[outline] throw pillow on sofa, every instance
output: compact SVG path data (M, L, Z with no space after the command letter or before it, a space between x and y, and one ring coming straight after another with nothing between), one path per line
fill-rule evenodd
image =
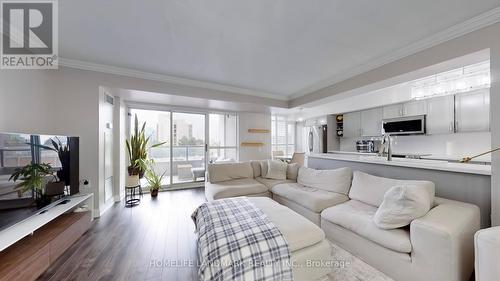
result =
M298 173L300 166L298 163L292 163L287 165L287 169L286 178L290 180L296 181L298 176Z
M300 167L298 174L297 181L300 184L305 186L310 187L321 189L327 191L339 193L346 195L348 194L351 185L352 175L351 169L347 167L333 170L317 170L309 168L304 167Z
M434 201L435 191L435 187L434 182L418 180L399 180L375 176L359 171L355 171L353 175L352 185L349 192L349 198L357 200L376 207L380 206L384 199L385 193L392 187L400 185L411 185L424 187L428 192L432 202Z
M253 178L253 170L250 162L242 162L240 163L212 163L208 165L208 175L210 183L214 183L244 178Z
M383 202L379 207L374 215L374 221L376 226L383 229L394 229L407 226L413 220L421 217L428 213L432 205L432 202L429 194L425 187L416 185L398 185L391 188L385 193Z
M262 161L260 161L261 173L261 177L265 178L267 177L268 165L268 161L266 160Z
M282 161L278 160L268 160L267 163L268 169L266 174L265 177L270 179L285 180L286 180L287 174L287 170L288 164Z

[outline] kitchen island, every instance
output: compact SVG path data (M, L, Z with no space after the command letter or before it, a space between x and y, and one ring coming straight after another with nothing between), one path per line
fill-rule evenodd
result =
M334 169L342 167L350 167L353 171L357 170L378 176L398 179L419 180L428 180L434 182L436 186L436 196L471 203L479 206L481 213L481 227L490 227L491 200L491 166L487 165L455 163L444 161L417 159L395 158L388 162L386 158L373 155L347 154L308 154L307 161L307 166L316 169Z

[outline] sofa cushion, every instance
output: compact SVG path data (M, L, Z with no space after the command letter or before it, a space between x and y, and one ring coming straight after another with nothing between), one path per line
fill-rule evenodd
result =
M257 207L262 210L281 232L287 241L290 251L293 252L302 249L320 242L325 238L324 232L316 225L305 218L285 206L281 205L269 198L260 197L247 198Z
M401 185L392 187L385 193L383 202L382 203L377 210L374 216L374 222L379 228L388 229L392 229L407 226L411 223L412 220L422 217L429 211L433 203L430 198L428 191L423 186L417 186Z
M272 192L280 196L296 203L306 208L318 213L327 208L346 201L349 199L346 195L332 192L325 191L320 189L311 187L307 187L297 183L284 183L276 185L272 188Z
M282 161L278 160L268 160L267 163L268 169L265 178L275 179L280 180L286 180L287 170L287 168L288 164Z
M280 180L258 177L254 179L256 180L264 185L270 190L276 185L284 183L293 183L296 181L288 180Z
M347 167L333 170L317 170L309 168L304 167L300 167L297 178L297 182L305 186L321 189L327 191L339 193L347 195L349 193L349 189L351 185L352 175L351 169Z
M215 183L205 182L205 194L208 201L224 198L242 196L263 193L268 191L268 188L254 179L249 178L239 179L234 180Z
M209 179L210 183L214 183L233 180L236 179L249 178L253 178L253 170L250 162L241 162L239 163L213 163L208 165L208 171Z
M298 163L290 163L292 164L288 164L287 169L286 177L290 180L297 181L298 173L300 166Z
M260 176L264 178L266 177L268 169L268 165L267 160L263 161L260 161L261 173L261 175Z
M410 234L408 229L395 229L387 230L378 228L373 221L373 217L377 209L377 208L368 204L354 200L350 200L344 203L325 209L321 214L322 219L323 219L340 226L382 246L397 252L410 253L412 249L410 241Z
M382 203L385 193L394 186L409 185L420 186L424 188L428 191L432 203L434 199L435 191L435 186L433 182L428 181L406 180L399 180L374 176L369 174L358 171L355 171L353 176L352 185L349 192L349 197L356 200L378 207Z
M260 161L256 160L251 160L250 163L252 167L253 171L253 177L256 178L261 176L261 172Z

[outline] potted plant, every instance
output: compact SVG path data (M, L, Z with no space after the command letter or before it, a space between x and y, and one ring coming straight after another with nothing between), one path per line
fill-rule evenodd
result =
M61 169L56 172L58 178L67 185L71 184L70 183L70 154L69 145L65 145L56 137L57 142L51 138L51 140L53 147L48 146L44 145L36 145L45 149L55 151L58 155L58 157L61 163Z
M147 162L148 158L147 154L149 149L161 146L167 142L158 143L148 147L150 137L145 137L145 130L146 122L143 123L141 128L139 131L139 126L137 114L136 113L134 123L134 131L130 138L126 140L126 145L129 161L128 171L129 175L137 175L141 178L143 177L145 172L147 169Z
M21 180L14 188L18 190L20 193L24 193L28 191L32 190L34 194L37 206L40 208L46 205L50 204L51 197L46 192L46 187L47 183L46 179L48 177L53 177L48 183L55 183L54 188L60 188L62 185L62 190L64 190L64 182L58 181L57 177L53 173L51 165L46 163L36 164L38 163L32 163L21 168L17 168L14 172L9 179L15 182ZM54 192L50 189L50 193ZM57 181L59 183L57 186Z
M149 161L148 162L147 169L145 173L145 177L149 185L149 189L152 197L154 198L158 196L158 192L162 185L162 181L165 177L166 171L160 174L154 171L154 162L155 161L151 160Z

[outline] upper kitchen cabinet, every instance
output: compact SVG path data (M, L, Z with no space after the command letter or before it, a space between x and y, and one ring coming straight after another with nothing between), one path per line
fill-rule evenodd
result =
M426 126L427 134L449 134L454 133L454 110L455 104L453 95L448 95L450 96L445 96L433 98L427 100L427 107Z
M465 132L490 131L490 96L489 89L484 89L482 90L458 94L457 94L455 99L456 123L456 132Z
M427 113L426 102L425 100L421 100L417 101L411 101L406 103L384 106L383 109L383 119L388 119L401 117L408 116L412 116L423 115Z
M397 104L393 105L388 105L383 107L383 119L389 119L393 118L402 117L403 113L403 105L401 104Z
M361 113L359 112L350 112L352 113L347 113L343 115L343 128L344 132L343 137L349 138L362 136L361 135Z
M425 115L427 112L427 101L425 100L418 100L416 101L411 101L403 104L403 116L410 116Z
M375 108L372 109L361 111L360 116L361 120L360 122L361 126L361 130L360 132L361 136L380 136L382 128L382 122L383 108Z

